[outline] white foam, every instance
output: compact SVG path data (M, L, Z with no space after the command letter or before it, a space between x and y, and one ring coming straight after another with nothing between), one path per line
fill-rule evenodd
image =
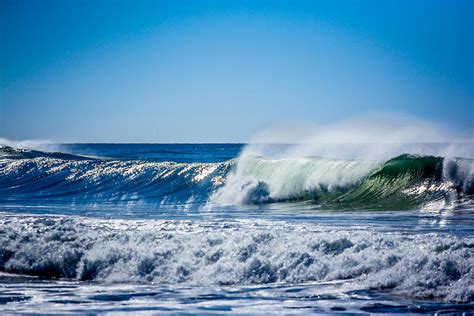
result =
M474 237L463 237L440 234L402 233L320 226L316 224L300 224L280 222L250 221L226 222L156 221L103 220L69 217L38 217L1 215L0 255L0 269L5 272L106 282L151 282L159 284L215 285L243 285L281 282L288 283L320 282L346 280L365 288L387 289L413 297L436 297L465 302L474 299L474 290L472 286L474 261L473 254Z

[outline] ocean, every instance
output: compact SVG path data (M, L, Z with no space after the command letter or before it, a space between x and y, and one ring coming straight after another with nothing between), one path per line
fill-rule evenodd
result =
M361 145L324 146L325 152L306 154L290 145L205 144L48 144L28 149L4 145L0 149L0 312L5 313L63 313L84 314L109 313L178 314L273 313L277 314L316 313L358 314L381 313L410 314L474 314L474 144L404 144L363 157L369 150Z

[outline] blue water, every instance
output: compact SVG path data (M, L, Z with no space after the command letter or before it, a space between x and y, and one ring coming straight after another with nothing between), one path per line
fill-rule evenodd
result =
M142 160L160 162L170 161L177 162L202 162L206 163L223 162L237 157L244 147L244 144L61 144L60 149L64 152L78 155L89 156L95 156L103 158L126 160Z
M341 155L298 155L290 145L248 146L241 144L44 144L33 149L0 146L0 311L12 313L116 313L120 312L169 313L352 313L471 313L474 308L474 264L473 145L459 144L453 154L452 146L441 144L416 146L411 144L384 158L347 157L354 151L337 148Z

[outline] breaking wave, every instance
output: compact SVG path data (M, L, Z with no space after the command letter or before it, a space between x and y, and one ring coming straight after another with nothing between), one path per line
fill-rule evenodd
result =
M377 208L394 209L416 207L436 203L446 206L453 206L472 201L474 190L474 160L464 158L447 158L432 156L401 155L386 161L341 160L315 157L271 159L255 156L247 156L219 163L181 163L99 159L60 153L48 153L4 146L0 148L0 201L59 201L93 203L107 202L148 201L152 203L197 204L214 203L231 205L299 201L311 201L323 207L338 208Z

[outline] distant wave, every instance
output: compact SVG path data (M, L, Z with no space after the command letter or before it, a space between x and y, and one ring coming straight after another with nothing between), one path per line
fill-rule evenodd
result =
M361 288L389 290L402 295L420 298L442 298L450 301L469 302L474 299L472 284L472 250L474 246L474 239L468 236L460 237L438 234L408 234L401 232L384 233L384 232L316 226L253 221L204 223L188 221L133 221L70 217L41 217L0 215L0 271L10 273L48 278L62 278L100 282L128 282L195 285L238 285L269 284L277 282L291 283L344 281L346 286L351 285Z
M192 203L249 204L300 201L311 201L324 207L337 208L373 208L396 209L415 207L437 203L442 206L454 206L471 201L474 193L474 160L462 158L447 158L431 156L401 155L384 162L374 161L328 159L317 157L271 159L255 156L242 157L237 165L236 159L220 163L190 163L108 160L58 153L52 153L1 146L0 151L0 201L12 201L39 200L94 203L109 202L143 201L180 204Z

